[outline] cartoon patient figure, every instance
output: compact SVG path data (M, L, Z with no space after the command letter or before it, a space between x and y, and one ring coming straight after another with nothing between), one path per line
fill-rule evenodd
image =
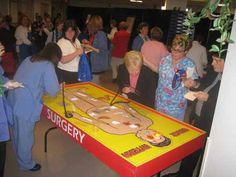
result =
M136 136L143 140L148 142L154 146L162 147L164 146L168 146L171 142L172 141L168 138L164 136L159 132L158 132L155 130L145 129L147 130L141 130L137 132Z
M131 133L135 133L137 137L145 141L146 141L155 146L166 146L170 144L170 141L171 140L154 130L147 130L148 127L153 124L152 120L140 114L135 110L129 106L127 102L119 102L112 104L107 103L101 99L97 99L89 95L82 89L77 88L73 89L69 89L65 90L65 97L72 102L74 106L75 106L82 111L86 113L86 117L81 115L77 112L73 112L73 117L87 123L95 125L99 128L108 133L120 135L125 134Z

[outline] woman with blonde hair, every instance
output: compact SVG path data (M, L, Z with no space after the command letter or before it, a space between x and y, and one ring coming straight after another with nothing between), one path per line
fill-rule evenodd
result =
M130 51L125 54L124 59L124 64L120 65L119 67L117 81L120 91L124 94L129 98L140 103L153 108L154 107L155 91L157 84L157 80L155 77L155 73L150 70L149 68L143 65L143 59L141 53L137 51Z

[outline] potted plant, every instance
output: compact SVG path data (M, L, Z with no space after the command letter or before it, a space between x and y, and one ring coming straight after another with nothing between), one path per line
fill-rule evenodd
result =
M202 18L208 18L213 21L213 27L209 29L211 30L209 31L218 31L220 35L216 40L216 43L211 46L210 52L213 52L218 54L218 58L221 59L223 53L227 51L228 50L224 48L228 43L232 43L234 42L230 37L230 32L233 21L231 18L231 14L230 7L232 0L207 0L206 4L198 16L190 9L187 14L186 18L184 22L184 26L186 27L185 33L188 35L192 35L194 25L199 22ZM214 13L219 9L219 13L218 14Z
M211 46L210 52L215 52L217 53L219 58L221 58L223 53L227 51L227 49L225 49L225 46L230 43L231 43L235 42L230 38L230 32L233 21L231 18L230 5L230 4L232 0L223 0L223 2L221 4L219 1L215 4L220 7L220 13L217 15L212 14L214 19L213 23L213 27L209 30L214 31L218 31L220 35L216 40L216 43Z

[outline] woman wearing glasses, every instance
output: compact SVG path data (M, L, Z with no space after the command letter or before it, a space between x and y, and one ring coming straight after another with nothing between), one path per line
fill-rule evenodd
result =
M172 42L171 50L171 54L163 58L160 63L159 70L159 76L158 87L156 91L156 109L161 112L165 114L169 115L183 121L186 107L187 107L187 101L184 97L188 89L196 85L195 79L199 79L196 71L194 62L190 59L185 56L187 52L190 47L190 41L188 37L184 35L176 35Z

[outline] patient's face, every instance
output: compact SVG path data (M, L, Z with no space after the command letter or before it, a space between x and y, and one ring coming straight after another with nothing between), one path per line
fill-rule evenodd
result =
M138 76L140 72L141 68L141 64L140 66L139 64L134 66L129 66L127 69L130 75L134 76Z

